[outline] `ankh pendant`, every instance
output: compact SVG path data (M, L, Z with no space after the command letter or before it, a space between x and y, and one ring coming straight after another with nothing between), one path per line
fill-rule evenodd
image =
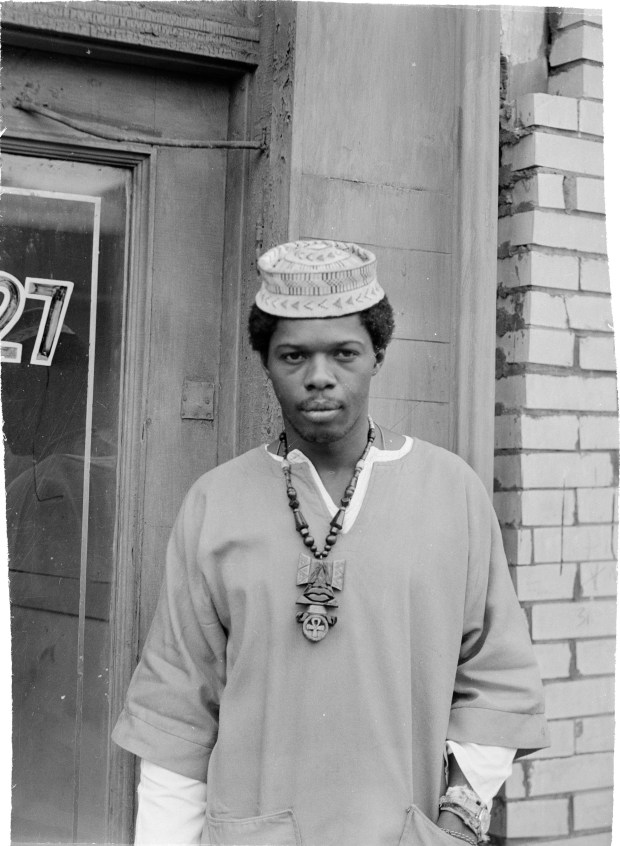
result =
M337 621L337 617L330 612L338 606L334 591L343 588L345 560L329 561L314 558L306 554L302 553L299 560L297 578L297 584L306 586L302 595L297 599L297 604L305 606L304 610L297 613L296 618L302 626L302 631L305 637L312 642L317 642L323 639L329 630Z
M307 639L313 642L317 642L323 639L326 635L330 626L333 626L337 621L337 617L333 615L328 615L326 606L320 605L310 605L307 611L299 612L296 617L297 621L302 624L302 632Z

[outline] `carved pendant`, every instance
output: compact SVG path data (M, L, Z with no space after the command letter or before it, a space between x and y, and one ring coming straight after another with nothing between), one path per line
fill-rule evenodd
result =
M297 585L305 585L305 589L298 599L296 604L305 606L303 611L298 612L296 619L302 626L302 632L307 639L313 642L317 642L323 639L329 630L337 621L337 617L331 613L332 609L338 607L338 603L335 597L335 590L342 590L344 579L345 560L328 561L314 558L302 552L299 559L297 575Z

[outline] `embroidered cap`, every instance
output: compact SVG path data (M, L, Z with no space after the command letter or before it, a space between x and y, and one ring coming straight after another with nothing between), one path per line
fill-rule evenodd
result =
M376 259L373 253L355 244L329 240L299 240L274 247L259 257L258 264L261 286L256 297L256 304L261 310L276 316L288 318L315 318L343 316L361 311L368 308L381 300L386 295L376 278Z

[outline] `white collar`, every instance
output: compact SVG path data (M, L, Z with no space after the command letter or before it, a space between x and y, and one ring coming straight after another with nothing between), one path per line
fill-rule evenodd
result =
M350 530L361 509L368 486L372 468L375 463L383 463L400 459L409 453L413 445L413 438L406 435L404 444L398 450L381 450L373 445L370 450L359 478L354 495L346 512L343 528L343 534ZM332 517L337 513L338 507L333 501L325 487L315 467L308 457L299 449L289 451L288 458L291 464L298 464L307 463L313 479L322 497L329 512ZM269 452L267 445L264 446L268 454L275 460L281 463L282 457Z

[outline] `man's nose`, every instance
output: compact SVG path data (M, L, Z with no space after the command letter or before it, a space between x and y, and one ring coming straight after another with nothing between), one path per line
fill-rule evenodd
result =
M334 386L335 382L334 375L328 357L324 355L315 355L310 358L308 362L305 377L305 385L308 390L322 390Z

